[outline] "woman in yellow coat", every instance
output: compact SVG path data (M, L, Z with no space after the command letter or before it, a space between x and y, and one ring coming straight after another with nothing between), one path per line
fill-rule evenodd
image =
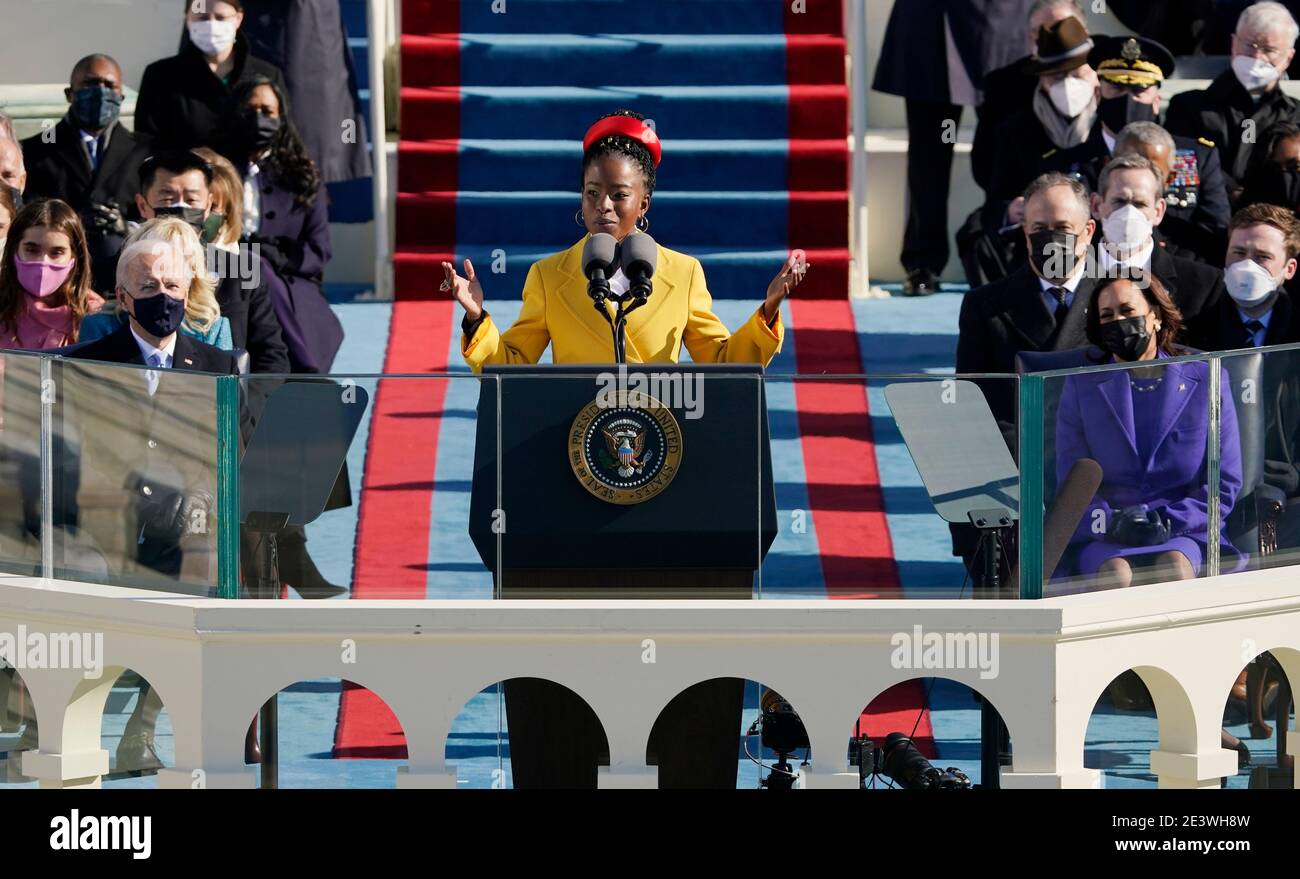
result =
M442 262L445 278L440 289L449 292L464 309L462 355L476 373L486 364L535 363L550 344L555 363L610 363L615 360L610 325L594 310L581 264L586 235L570 248L534 263L526 278L519 320L502 333L483 307L483 292L470 260L464 260L465 277L459 276L450 262ZM780 318L780 303L804 277L808 264L796 250L770 283L762 306L732 335L714 313L699 260L658 245L658 262L648 303L628 316L625 357L628 363L678 362L683 345L695 363L769 363L781 347L784 331ZM584 139L580 218L589 235L608 233L620 242L628 235L646 231L661 149L657 136L639 113L621 110L597 120ZM611 290L625 292L628 283L620 269L611 280Z

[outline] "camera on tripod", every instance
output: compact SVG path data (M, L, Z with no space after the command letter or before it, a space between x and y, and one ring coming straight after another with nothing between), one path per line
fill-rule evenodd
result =
M900 732L892 732L886 738L882 747L877 748L871 739L862 735L855 736L849 743L849 763L859 768L860 785L865 787L867 779L882 776L899 784L902 788L922 790L932 789L953 790L970 789L972 785L968 777L956 767L938 769L915 747L910 737ZM746 734L747 738L760 733L762 746L776 753L777 759L766 778L761 779L760 785L769 789L792 789L798 776L789 762L790 755L803 748L806 752L802 765L808 765L811 755L811 747L805 726L791 704L774 691L765 689L760 701L761 712Z

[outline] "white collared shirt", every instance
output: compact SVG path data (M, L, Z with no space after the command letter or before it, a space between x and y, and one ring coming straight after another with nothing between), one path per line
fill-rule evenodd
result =
M1054 315L1058 304L1057 299L1050 291L1055 288L1061 288L1066 290L1065 305L1071 306L1078 287L1082 281L1086 270L1086 260L1080 260L1071 276L1062 283L1057 283L1038 278L1043 299L1049 313Z
M1103 126L1102 133L1103 139L1107 149L1108 154L1113 155L1114 153L1117 142L1117 136L1108 133Z
M176 341L175 332L163 347L159 348L142 338L135 329L134 325L128 325L146 364L152 365L159 356L162 368L171 368L173 364ZM156 392L160 376L156 369L152 368L145 371L145 376L149 395L153 396Z
M1104 241L1098 247L1099 253L1098 257L1101 274L1110 278L1112 269L1117 268L1127 271L1138 269L1149 271L1155 244L1152 238L1146 245L1125 259L1120 260L1113 255Z

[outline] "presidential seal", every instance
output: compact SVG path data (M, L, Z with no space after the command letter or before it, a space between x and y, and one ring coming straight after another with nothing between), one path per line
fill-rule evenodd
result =
M682 448L680 428L670 409L655 399L637 391L620 391L612 407L599 399L584 407L574 420L569 433L569 457L572 470L585 489L601 500L618 505L638 504L658 495L670 484L680 467Z

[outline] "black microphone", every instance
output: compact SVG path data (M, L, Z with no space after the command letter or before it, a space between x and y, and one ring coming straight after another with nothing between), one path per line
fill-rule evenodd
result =
M657 264L657 247L654 239L647 234L638 232L627 236L622 242L621 251L621 262L624 275L628 278L630 285L629 291L635 299L644 302L648 297L652 289L652 280Z
M583 274L588 278L588 294L595 301L596 307L604 313L604 302L610 293L608 277L613 273L617 247L617 241L613 236L605 233L600 233L590 237L584 246L582 257Z

